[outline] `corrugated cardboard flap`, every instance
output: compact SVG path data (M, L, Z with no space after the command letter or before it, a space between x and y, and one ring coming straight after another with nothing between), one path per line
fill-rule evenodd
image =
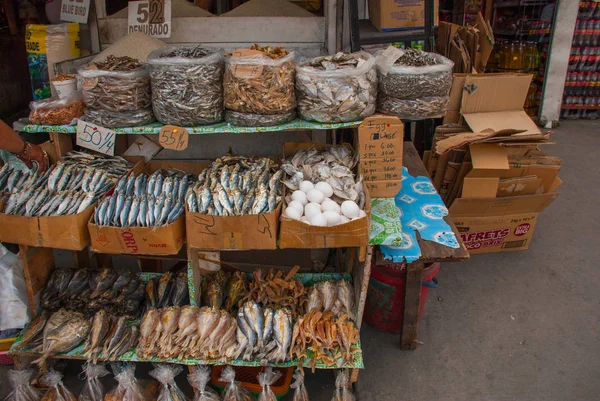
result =
M532 74L512 74L487 76L487 74L476 75L467 75L463 88L463 93L461 105L461 110L463 114L510 111L522 111L532 78Z
M542 211L554 201L559 193L546 193L548 194L517 196L497 198L469 198L471 199L460 198L455 200L449 210L451 217L479 217L498 216L513 215L529 213L537 213Z
M542 136L542 132L539 128L523 110L515 110L511 111L491 112L484 112L468 114L462 113L465 120L474 133L490 129L494 131L499 132L510 130L514 132L516 131L528 136L533 134ZM502 139L498 137L498 140L505 140L509 138Z
M471 144L469 148L470 149L471 159L473 166L473 171L468 175L471 177L489 177L491 176L498 177L498 174L510 169L506 150L502 145L479 143L477 144Z

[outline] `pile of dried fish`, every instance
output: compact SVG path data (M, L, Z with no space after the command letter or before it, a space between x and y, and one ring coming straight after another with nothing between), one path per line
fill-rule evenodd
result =
M235 216L253 214L269 213L276 209L280 202L282 191L281 179L283 175L273 161L267 158L252 158L229 155L216 159L211 166L202 172L193 188L189 189L186 195L187 210L191 212L219 216Z
M29 120L34 124L57 125L68 125L76 123L76 120L84 115L85 108L80 91L75 94L63 99L57 98L44 99L30 102L30 109Z
M296 67L296 88L298 99L298 111L302 119L321 122L344 122L361 120L375 113L377 93L377 74L375 64L375 58L368 53L360 52L348 54L340 52L334 55L318 57L310 60Z
M123 316L133 319L139 315L144 297L146 285L133 273L128 271L120 272L111 268L93 269L68 269L64 268L55 270L50 277L46 286L41 295L41 304L43 309L54 310L62 307L83 312L90 315L103 308L116 315Z
M222 85L223 69L223 57L222 52L197 47L168 47L155 50L148 57L148 62L152 68L151 75L152 103L155 116L161 122L165 124L174 124L188 127L215 123L221 121L223 117L223 89Z
M183 367L178 365L154 364L154 369L149 374L162 384L157 400L155 401L187 401L188 399L177 385L175 381L176 376L183 372Z
M249 299L258 303L263 307L270 308L284 307L289 308L292 313L294 318L304 313L307 302L306 289L300 281L292 279L299 269L299 266L296 266L284 276L282 271L271 269L267 275L260 269L254 271L249 293L245 298Z
M30 217L35 216L53 216L77 214L89 207L114 186L118 179L130 169L131 164L121 157L107 157L97 156L81 152L71 152L44 173L14 170L7 164L0 169L0 187L10 194L4 206L3 213Z
M358 162L358 154L353 155L351 150L341 145L335 145L320 151L314 148L299 150L291 159L287 159L282 162L281 169L288 175L283 182L292 191L299 190L301 181L309 181L316 183L324 181L330 185L333 192L332 199L341 205L344 200L354 201L359 206L360 210L364 210L366 199L362 183L362 177L356 178L352 171ZM292 198L286 200L289 204Z
M184 213L184 197L195 177L181 172L164 171L160 169L149 175L144 173L137 175L132 173L118 182L115 190L111 196L102 200L97 207L94 216L94 223L100 226L113 226L126 228L133 227L155 227L164 226L172 223Z
M446 106L449 100L448 96L439 97L433 96L412 100L400 99L379 94L377 111L386 114L391 114L396 116L401 119L407 119L416 120L421 119L443 117L446 111Z
M87 108L83 120L91 123L100 125L104 127L116 128L145 125L155 121L154 115L151 109L126 112L117 112Z
M229 110L225 110L225 121L234 126L247 127L262 127L273 126L287 123L294 120L297 115L295 109L288 112L278 114L266 115L249 113L245 113Z
M333 313L329 312L320 312L314 309L296 321L293 329L291 354L301 360L308 358L307 351L313 352L312 360L314 369L318 359L328 365L341 367L348 363L354 362L355 352L360 349L354 346L358 341L359 337L359 333L354 324L348 320L348 316L344 315L339 318L335 319Z
M187 275L186 271L176 274L169 272L163 274L160 278L151 278L146 285L145 293L146 297L146 305L150 308L161 308L171 306L182 306L189 303L189 293Z
M308 298L307 313L312 311L329 312L333 313L334 317L339 317L346 315L352 318L353 314L354 296L354 289L351 283L346 280L341 280L337 281L323 281L311 287L308 292Z
M261 115L287 115L296 108L296 100L294 90L294 53L281 48L262 47L255 45L248 49L237 50L225 57L224 88L224 108L240 113L247 113ZM267 118L264 123L255 125L267 125L273 123L273 118Z
M223 308L230 312L238 308L248 292L247 279L245 273L238 271L231 274L220 270L206 276L202 282L201 287L201 297L203 305L210 307Z
M118 317L109 315L105 310L100 310L93 317L89 336L86 341L84 351L84 356L91 362L96 364L99 359L104 360L112 360L119 357L132 348L137 344L140 329L136 326L129 326L127 323L127 318L123 316Z

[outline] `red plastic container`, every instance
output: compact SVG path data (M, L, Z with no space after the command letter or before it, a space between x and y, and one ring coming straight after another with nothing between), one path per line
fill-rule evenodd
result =
M405 283L406 271L395 266L384 268L380 266L373 264L371 274L363 319L370 325L377 329L388 332L397 333L401 333L403 322L403 316L405 293ZM439 271L440 267L440 263L433 263L424 269L423 282L431 283ZM419 312L419 319L421 318L427 298L430 287L426 285L422 285L421 290L421 296Z

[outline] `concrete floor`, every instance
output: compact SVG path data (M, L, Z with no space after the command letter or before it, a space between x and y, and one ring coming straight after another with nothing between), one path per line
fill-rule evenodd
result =
M597 288L600 278L596 263L600 258L600 244L598 237L599 216L596 205L600 196L600 182L597 156L593 153L600 149L600 121L568 121L555 131L551 152L563 158L561 195L540 217L529 251L475 256L468 262L444 265L438 276L440 284L437 289L431 291L419 329L419 339L422 343L416 351L399 351L399 336L379 332L364 324L361 334L366 368L359 376L358 396L361 401L407 400L416 401L509 400L534 401L600 400L600 293ZM307 374L307 384L311 400L330 401L332 393L333 375L329 372L320 372L315 375ZM81 385L74 376L80 367L70 365L68 385L77 388ZM0 400L6 392L5 369L0 367Z

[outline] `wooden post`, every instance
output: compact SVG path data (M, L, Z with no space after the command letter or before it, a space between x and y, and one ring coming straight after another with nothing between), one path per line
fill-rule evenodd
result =
M19 252L23 265L24 276L28 294L28 298L31 309L35 315L37 313L36 296L45 286L54 267L54 256L52 248L42 248L30 247L23 245L19 245Z
M422 262L407 263L407 275L405 287L405 298L403 324L401 338L401 349L406 350L416 350L417 344L418 324L422 281L424 266Z
M72 135L70 134L50 132L52 133L49 133L50 139L53 144L55 148L56 154L58 159L62 158L65 154L73 150Z
M90 258L88 249L87 246L84 250L78 251L73 251L72 253L73 261L73 265L75 269L80 268L89 268L90 266Z
M96 253L95 255L97 263L97 267L100 268L104 267L109 268L113 268L113 260L112 255L106 254L102 254Z
M152 259L138 258L138 264L142 272L146 272L163 273L162 259Z
M200 301L200 278L213 271L217 271L221 269L221 255L219 251L206 251L188 247L188 260L192 265L193 280L195 296L195 300L198 304Z

